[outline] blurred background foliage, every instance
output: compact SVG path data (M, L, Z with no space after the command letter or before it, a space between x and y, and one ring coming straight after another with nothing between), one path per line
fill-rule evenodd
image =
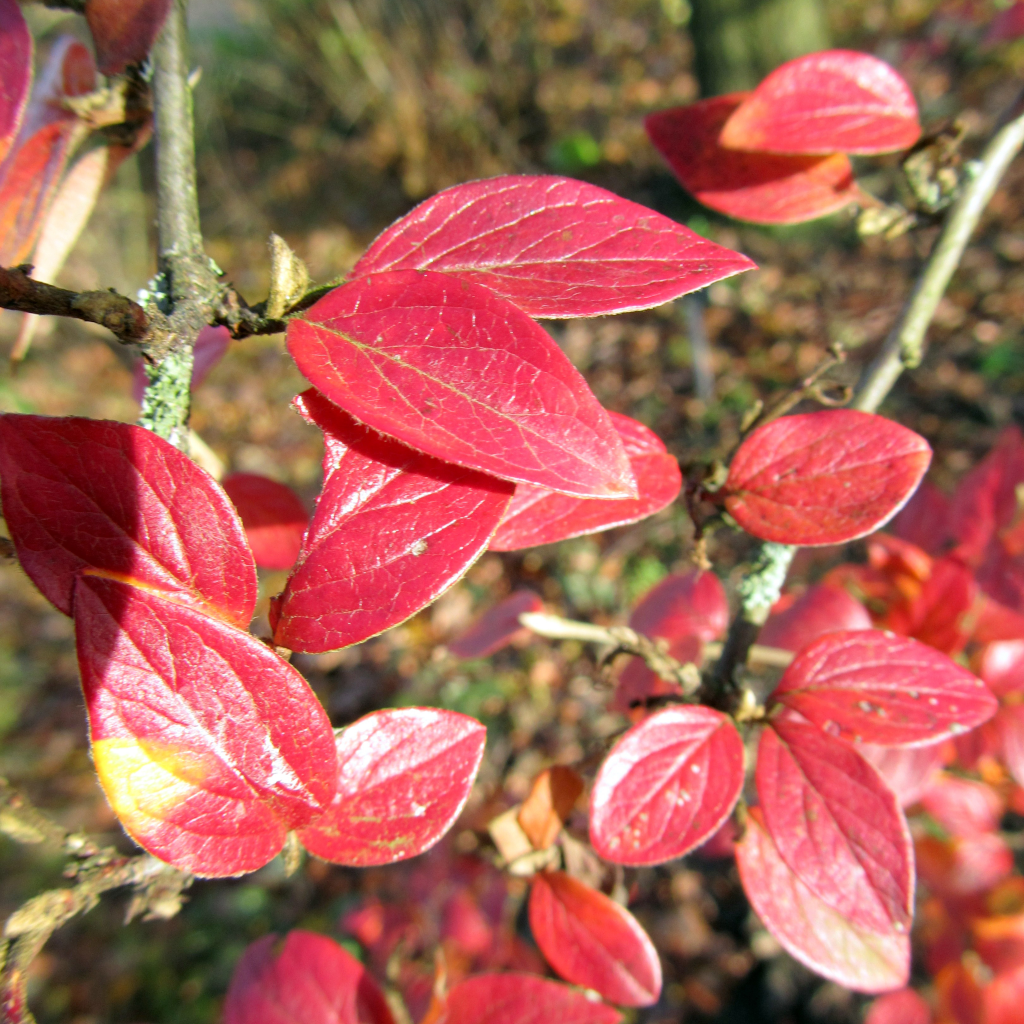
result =
M852 380L896 316L936 230L930 227L896 240L858 240L849 213L802 227L767 231L723 220L689 201L642 133L646 112L755 83L771 66L800 51L833 44L868 50L892 62L911 81L929 129L961 114L973 154L1019 92L1024 44L981 45L996 0L192 0L201 194L209 252L252 302L266 294L269 231L284 235L321 281L343 274L374 235L421 198L458 181L506 172L573 174L658 209L758 261L760 269L708 289L703 320L711 351L702 358L678 306L598 320L547 324L606 405L651 425L685 466L729 455L751 403L775 398L818 365L833 340L850 348L844 379ZM534 642L483 661L459 663L442 646L477 614L516 586L532 586L558 611L603 622L622 621L637 599L666 573L689 566L692 531L680 503L643 524L524 553L485 556L443 600L402 626L346 652L296 659L338 726L384 704L432 703L481 716L490 730L481 782L440 861L461 852L489 856L483 827L489 817L524 797L535 773L548 764L588 761L625 722L606 711L608 679L580 644ZM247 941L298 925L342 936L341 917L373 898L402 900L413 866L357 873L309 861L290 879L277 861L249 879L196 885L178 919L123 926L125 901L117 896L56 936L34 968L32 996L41 1024L206 1024L216 1020L233 964ZM932 477L947 488L986 451L1000 428L1024 415L1024 168L1018 163L999 190L939 312L926 364L896 390L885 411L927 436L937 452ZM851 1024L861 1019L863 1000L815 978L784 956L750 916L731 865L688 861L628 876L636 911L663 952L667 984L661 1005L627 1017L633 1023ZM0 772L63 821L123 843L90 767L71 627L12 566L0 569ZM195 394L193 426L230 468L280 478L311 500L319 486L319 441L287 406L303 384L276 337L239 342ZM0 409L134 420L130 354L85 324L49 323L16 376L0 375ZM68 287L136 290L153 274L151 152L123 165L63 274ZM0 838L0 917L43 887L61 884L60 863ZM730 585L750 544L738 533L720 532L710 550L717 570ZM861 548L802 552L792 580L805 583ZM43 49L60 31L81 31L76 18L28 6ZM864 185L887 199L896 187L892 160L863 163ZM505 926L529 940L512 886ZM261 613L284 577L263 574ZM14 314L2 314L0 340L8 345L18 327ZM430 943L406 951L431 963ZM696 361L711 384L698 396Z

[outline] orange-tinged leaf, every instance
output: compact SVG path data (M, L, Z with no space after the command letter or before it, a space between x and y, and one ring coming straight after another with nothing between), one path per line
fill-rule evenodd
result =
M4 158L19 129L30 92L33 64L33 39L23 18L18 0L0 0L0 106L0 162Z
M749 93L736 93L650 114L645 121L647 133L684 188L706 206L737 219L766 224L800 223L833 213L855 201L858 195L849 159L841 153L822 157L749 153L726 149L719 144L720 129Z
M223 478L222 486L238 511L256 564L270 570L282 570L290 568L298 557L309 516L297 494L285 485L256 474L234 473Z
M760 807L750 810L745 834L735 849L741 880L753 908L769 930L790 954L813 970L845 987L869 993L884 992L905 986L909 975L910 957L909 933L897 933L890 930L880 933L853 923L814 894L789 867L780 855L764 826Z
M649 308L755 266L748 258L713 243L658 213L586 182L551 176L509 175L457 185L426 200L377 238L353 269L352 277L398 269L443 271L491 289L533 317L586 317Z
M370 275L334 289L288 325L288 348L303 374L330 400L370 427L434 457L503 478L587 498L637 498L631 467L618 434L584 380L544 329L513 305L481 286L436 272L403 270Z
M64 99L90 92L95 86L95 67L87 48L71 37L63 37L53 47L45 70L36 86L17 139L0 168L0 265L9 266L26 262L36 243L48 209L56 193L69 156L86 131L83 121L62 106Z
M407 708L375 712L346 727L337 737L337 792L323 816L299 832L300 841L310 852L328 861L354 866L387 864L421 854L437 842L450 828L465 804L483 755L486 731L483 725L469 716L434 708Z
M535 779L530 793L520 808L518 821L535 849L546 849L553 844L584 788L583 780L575 771L565 766L555 766L541 772Z
M234 970L224 1007L224 1024L395 1024L383 994L364 966L328 936L297 929L288 933L279 949L277 935L267 935L248 946Z
M106 76L118 75L130 64L141 63L148 54L169 12L173 0L86 0L85 15L96 47L99 70Z
M178 449L144 428L106 421L7 414L0 416L0 472L4 515L22 567L48 600L68 615L76 576L87 569L161 591L179 601L194 603L238 626L248 627L256 600L255 569L238 516L222 488Z
M516 636L527 631L518 618L525 613L543 611L543 603L535 592L525 589L516 591L484 612L471 626L448 644L449 650L459 658L482 658L494 653L506 645Z
M533 879L529 902L530 927L538 946L555 971L567 981L593 989L611 1002L627 1006L646 1006L655 1004L661 991L662 977L658 955L646 933L629 912L606 896L562 872L540 872Z
M639 521L665 508L678 496L682 483L678 462L653 433L637 421L610 411L609 416L623 443L639 493L638 499L612 500L578 498L527 484L518 484L510 506L489 547L495 551L511 551L559 541Z
M842 543L872 533L898 512L919 484L931 460L931 449L923 437L887 418L845 408L783 417L764 424L745 439L732 460L723 493L727 510L745 530L762 539L780 543L812 546Z
M744 751L742 739L731 720L720 712L703 706L676 706L656 712L628 731L615 745L599 770L591 795L590 839L598 854L612 862L633 865L657 864L680 857L708 839L724 822L737 802L744 782Z
M831 50L798 57L773 70L727 119L720 136L720 145L733 149L787 154L826 155L835 153L874 154L909 148L921 134L916 104L908 85L888 64L868 54L845 50Z
M295 568L282 595L273 602L271 620L276 642L293 650L320 652L357 643L409 618L454 584L483 552L511 497L512 486L504 481L440 461L375 433L310 389L295 401L300 413L325 432L324 485Z
M280 850L287 832L310 821L327 809L336 787L336 755L329 720L305 680L263 642L221 621L147 590L111 579L83 574L75 585L73 606L78 655L96 769L111 805L131 837L156 857L193 874L209 877L235 875L258 869Z

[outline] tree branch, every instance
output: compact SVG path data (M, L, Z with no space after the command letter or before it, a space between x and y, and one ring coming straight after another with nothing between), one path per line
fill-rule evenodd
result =
M187 0L175 0L152 52L158 236L158 278L148 304L166 311L174 340L168 352L147 370L149 380L139 423L184 449L187 445L194 342L200 330L214 321L222 290L215 267L203 251L197 193L191 87L188 80L187 45Z
M872 413L877 410L903 371L919 365L924 353L926 333L941 299L979 220L1010 164L1024 145L1024 114L1006 124L992 139L978 162L978 170L951 209L941 234L900 318L888 336L877 358L865 374L858 388L852 407Z
M21 312L68 317L98 324L108 329L122 342L142 344L151 332L150 318L140 305L112 291L94 291L78 293L34 280L30 277L26 266L10 269L0 268L0 307Z

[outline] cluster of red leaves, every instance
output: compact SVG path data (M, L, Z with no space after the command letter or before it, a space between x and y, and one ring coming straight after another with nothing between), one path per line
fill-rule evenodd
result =
M774 70L753 92L735 93L651 114L645 122L648 134L684 187L705 205L735 218L761 223L794 223L824 216L857 201L859 193L847 154L870 155L905 149L917 142L920 132L916 104L907 84L891 67L871 55L835 49L798 58Z
M484 728L468 716L430 709L386 711L367 716L334 736L326 715L304 679L270 647L246 632L256 599L255 566L238 517L225 491L177 449L140 427L84 420L8 415L0 417L0 468L5 516L22 568L51 602L74 619L95 767L112 806L132 838L163 860L202 876L231 875L257 869L281 850L287 831L298 830L301 841L323 858L349 864L387 863L422 852L447 831L467 797L483 752Z
M766 625L764 641L799 652L767 702L753 777L758 798L736 850L743 884L759 916L788 950L821 973L845 985L867 991L884 991L906 983L914 887L913 846L899 800L869 761L869 744L881 748L931 748L988 720L997 704L984 683L940 652L910 638L874 630L863 606L835 586L822 586L776 612ZM686 701L678 684L663 680L636 658L622 672L612 707L630 712L636 724L614 745L598 771L590 792L589 835L598 855L621 865L652 865L678 858L710 840L728 822L746 781L744 725L717 709L683 702L650 712L650 702ZM904 505L926 471L931 451L920 436L879 417L841 409L781 418L759 428L739 446L719 495L723 505L749 532L779 543L828 544L851 540L875 529ZM568 980L591 985L613 1000L628 1006L625 987L611 994L609 948L618 948L618 966L636 986L647 962L643 949L607 905L607 897L557 872L536 875L531 896L531 924L548 961ZM676 660L701 663L703 644L723 636L728 622L727 596L714 574L695 571L663 580L635 609L629 623L636 631L663 642ZM510 610L537 605L534 595L515 594L476 626L467 647L482 652L511 637L518 622ZM590 948L594 933L624 938Z

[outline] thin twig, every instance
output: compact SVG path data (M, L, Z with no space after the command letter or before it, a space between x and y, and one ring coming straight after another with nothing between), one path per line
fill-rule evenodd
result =
M980 218L1009 166L1024 144L1024 114L1001 128L987 146L978 162L976 173L950 211L943 230L901 316L887 338L877 358L865 374L853 403L854 408L869 412L877 410L904 369L918 367L923 356L927 331L940 301Z

